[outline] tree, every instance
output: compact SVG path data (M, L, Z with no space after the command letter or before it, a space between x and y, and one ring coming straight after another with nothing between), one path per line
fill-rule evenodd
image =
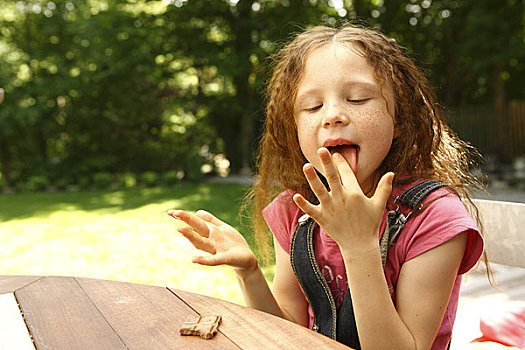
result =
M180 38L178 47L180 54L189 59L197 70L200 89L195 97L196 102L208 104L210 111L210 120L219 135L225 142L225 151L234 172L242 170L248 171L257 136L255 131L260 127L263 111L263 102L262 97L263 83L267 78L263 69L267 57L275 51L277 43L302 27L322 23L322 16L329 7L324 1L316 5L311 2L269 0L265 1L189 1L180 7L174 6L169 7L164 15L168 23L178 23L169 34ZM210 84L217 84L212 80L220 80L219 91L212 95L207 88ZM213 76L203 74L206 70L215 72Z
M264 85L268 78L268 58L293 33L318 24L334 25L345 20L365 22L399 41L424 69L445 105L452 107L490 100L501 106L499 115L504 116L505 98L521 98L525 92L523 2L516 0L493 1L421 0L358 0L350 1L320 0L87 0L24 0L18 1L0 0L0 85L6 89L6 99L0 108L0 162L3 181L13 185L31 175L43 174L53 179L64 177L78 178L97 172L132 172L177 170L198 171L202 162L211 162L214 154L226 153L233 172L246 171L251 166L264 112Z

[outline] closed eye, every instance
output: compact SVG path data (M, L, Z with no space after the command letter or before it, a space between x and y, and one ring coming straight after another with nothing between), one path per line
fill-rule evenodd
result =
M369 98L365 98L363 99L348 99L347 101L353 104L362 104L368 101L369 100L371 99Z
M320 109L323 105L321 104L311 107L303 109L308 112L314 112Z

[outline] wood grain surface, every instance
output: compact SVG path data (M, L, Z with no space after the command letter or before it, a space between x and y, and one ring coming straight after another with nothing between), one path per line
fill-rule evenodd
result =
M350 349L350 348L329 338L296 324L283 319L277 318L266 313L246 307L217 299L176 289L171 289L173 293L186 302L201 315L212 314L222 315L222 324L218 330L243 349L296 349L300 348L329 349Z
M94 349L126 349L125 345L74 278L62 277L46 277L16 291L15 294L19 302L29 329L39 349L83 349L87 350Z
M199 337L179 336L179 330L188 315L196 315L195 311L177 298L167 288L128 283L107 281L102 282L92 279L76 278L80 285L103 315L106 320L119 335L123 342L131 349L233 349L237 348L232 342L219 333L213 339L205 340Z
M0 293L11 293L42 278L44 278L40 276L0 276Z
M130 283L76 277L0 276L0 286L4 292L0 293L0 337L5 338L9 346L19 341L21 345L16 349L51 349L55 350L84 349L232 349L284 349L288 350L310 348L335 349L349 349L343 345L298 325L256 310L206 296L175 289ZM178 331L189 315L221 315L222 319L217 335L209 340L194 336L182 336ZM5 348L4 344L0 342L0 348Z

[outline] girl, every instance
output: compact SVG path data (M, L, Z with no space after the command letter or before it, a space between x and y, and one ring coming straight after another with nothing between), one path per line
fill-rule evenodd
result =
M168 214L188 224L178 229L196 248L211 254L194 258L195 263L206 265L226 264L234 268L247 305L309 327L355 348L374 349L446 349L450 341L462 275L475 265L483 252L483 241L475 223L462 201L471 204L466 187L477 182L468 172L467 145L458 139L446 125L428 81L394 41L373 30L350 25L338 28L316 27L299 34L275 56L274 72L268 87L267 117L258 160L258 178L252 190L256 212L256 240L264 248L268 246L264 220L273 233L276 267L272 293L267 285L254 254L240 233L204 210L194 214L172 209Z

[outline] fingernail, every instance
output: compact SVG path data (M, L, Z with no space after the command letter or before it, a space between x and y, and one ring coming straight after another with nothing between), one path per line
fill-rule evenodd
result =
M178 214L179 216L181 212L180 210L176 210L170 209L172 210L168 210L167 214L175 218L178 218Z
M198 209L200 210L197 210L196 214L202 214L200 215L204 214L204 215L208 216L212 215L210 213L202 209Z

